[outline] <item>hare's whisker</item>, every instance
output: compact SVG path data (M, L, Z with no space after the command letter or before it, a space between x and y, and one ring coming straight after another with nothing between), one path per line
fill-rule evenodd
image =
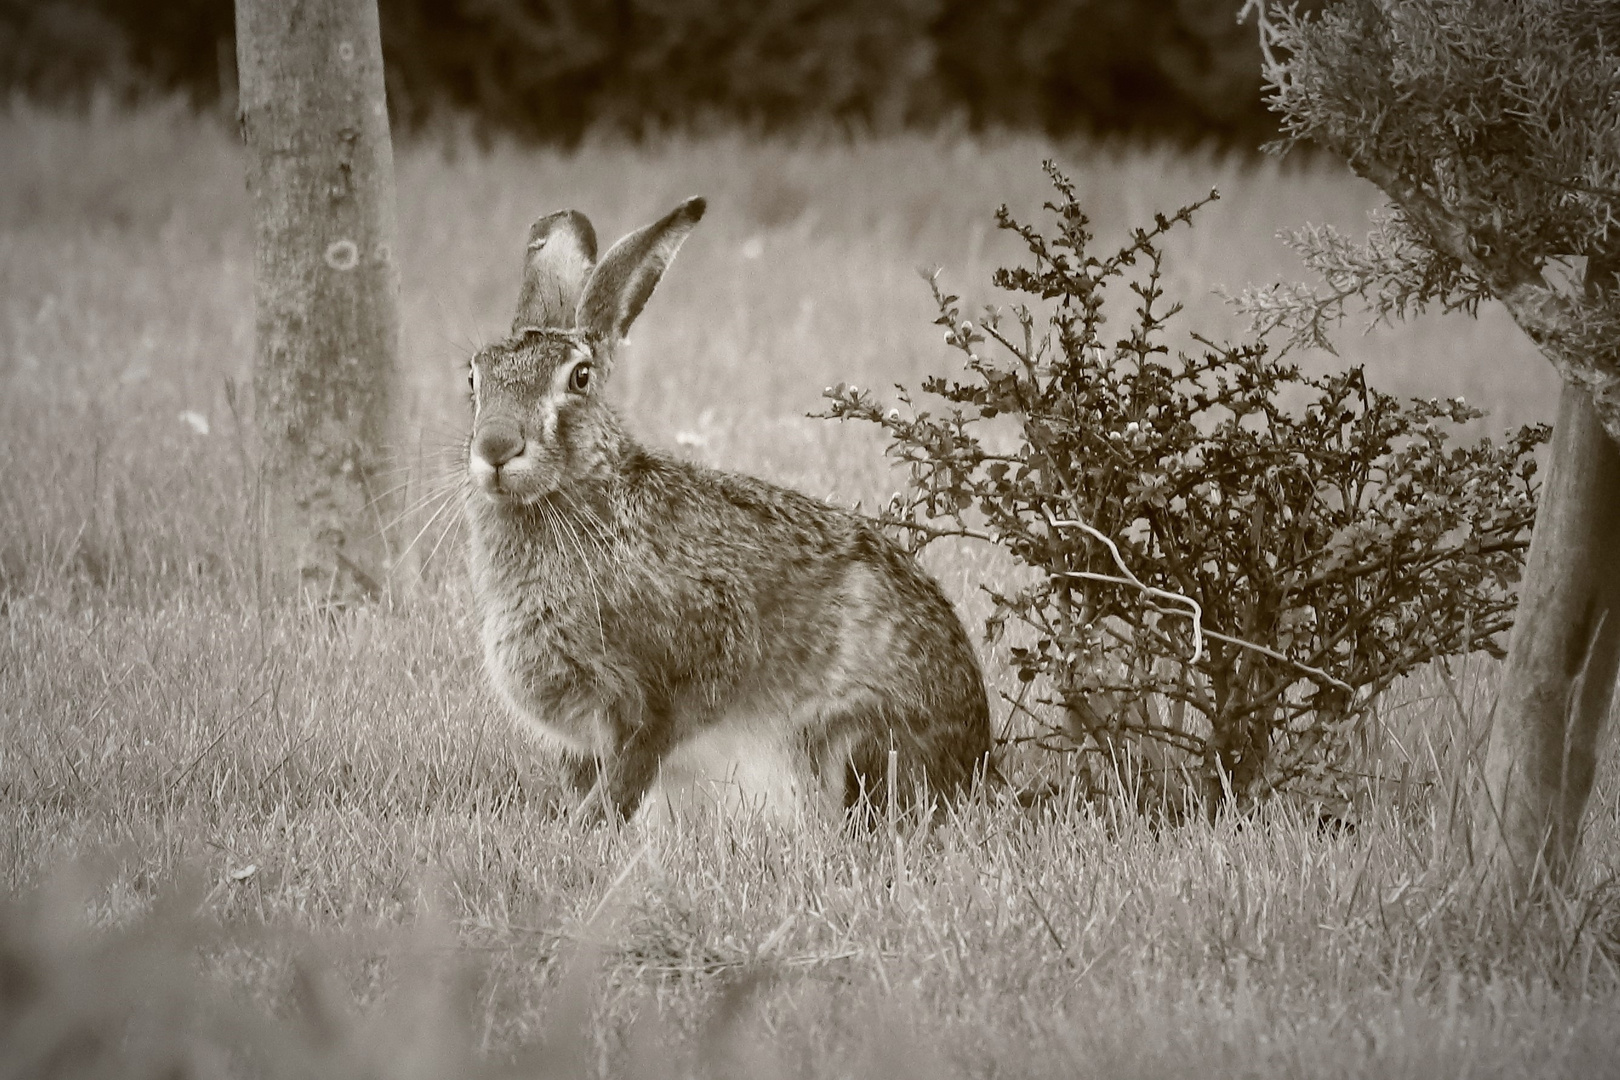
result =
M373 509L412 487L416 482L415 477L406 479L372 495L367 501L366 508Z
M565 533L578 558L592 593L600 639L605 646L606 641L605 628L602 617L600 598L595 573L590 560L585 554L577 533L564 515L561 507L547 500L540 504L546 507L556 525L561 527L560 532Z
M561 514L568 515L584 539L589 542L604 563L611 561L607 525L585 504L569 501L558 501L557 508ZM596 526L595 530L589 527L592 523Z
M439 461L449 465L460 459L464 446L464 434L454 445L396 448L384 452L384 464L373 470L373 476L392 477L414 472L425 471L425 467Z
M441 500L446 499L455 494L459 485L452 483L437 485L412 501L409 505L399 510L390 521L380 526L382 532L398 527L423 509Z
M402 565L405 560L424 534L435 525L438 521L453 505L455 492L451 491L444 494L438 507L425 524L421 527L407 546L403 550L396 561L396 565Z
M461 525L464 519L462 514L458 512L450 516L435 543L422 563L424 568L431 565L440 548L453 531ZM464 507L469 493L463 489L461 502Z

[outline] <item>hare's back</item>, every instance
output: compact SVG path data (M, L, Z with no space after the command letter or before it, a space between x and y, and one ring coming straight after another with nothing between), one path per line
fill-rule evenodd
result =
M823 665L859 673L864 681L894 688L903 681L908 695L920 694L924 685L955 693L980 685L976 655L948 598L915 559L882 534L873 521L803 494L755 478L694 468L673 482L663 514L672 534L660 547L675 554L689 537L694 565L681 568L685 574L719 582L750 611L760 660L776 668L810 667L818 679L828 677Z
M939 792L965 781L990 748L989 709L977 655L949 599L915 559L883 535L871 520L749 477L722 477L728 500L743 511L732 535L741 537L739 561L751 561L752 607L759 621L758 668L744 696L752 699L743 712L769 701L788 716L787 729L832 760L885 755L892 747Z

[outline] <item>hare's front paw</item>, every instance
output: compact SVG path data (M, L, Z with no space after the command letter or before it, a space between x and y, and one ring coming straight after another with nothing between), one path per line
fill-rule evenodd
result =
M601 785L597 784L565 815L569 829L584 831L605 824L610 820L607 810L607 802Z
M609 801L605 778L606 772L594 757L575 758L567 757L559 763L565 787L559 798L559 813L571 828L591 828L608 820L607 808Z
M604 761L590 760L568 763L568 777L577 800L566 815L570 826L586 828L601 824L629 821L637 811L657 770L657 757L651 753L628 752ZM635 750L638 744L633 741L629 749Z

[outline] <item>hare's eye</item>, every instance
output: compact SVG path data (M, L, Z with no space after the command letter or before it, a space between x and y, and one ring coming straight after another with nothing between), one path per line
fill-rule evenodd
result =
M585 393L589 387L591 379L591 366L589 362L581 362L572 369L568 379L568 389L575 393Z

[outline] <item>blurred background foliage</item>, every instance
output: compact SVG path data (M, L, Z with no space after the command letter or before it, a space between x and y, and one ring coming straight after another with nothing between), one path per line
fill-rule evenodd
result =
M379 0L391 103L397 127L409 131L451 116L465 116L481 134L571 144L589 131L607 129L639 137L666 131L737 126L766 133L821 128L882 132L944 125L1032 130L1054 135L1115 133L1252 146L1275 131L1261 100L1260 59L1254 27L1236 23L1241 0ZM232 105L235 91L232 0L0 0L0 82L11 95L73 108L108 95L118 100L179 92L200 108Z

